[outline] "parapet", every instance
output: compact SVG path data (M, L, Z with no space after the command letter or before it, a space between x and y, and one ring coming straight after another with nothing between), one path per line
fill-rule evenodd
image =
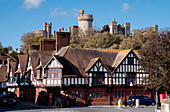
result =
M78 15L78 21L85 20L89 20L93 21L93 15L89 14L81 14L83 15Z

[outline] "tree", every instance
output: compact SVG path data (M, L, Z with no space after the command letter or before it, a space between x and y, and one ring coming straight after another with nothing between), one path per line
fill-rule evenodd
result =
M40 38L45 38L42 36L38 36L34 33L30 32L32 33L27 32L29 33L23 34L22 38L21 36L21 40L23 43L23 45L21 45L21 49L24 50L28 49L30 44L38 44L39 45L40 44L39 41Z
M151 89L160 88L166 91L170 91L170 36L170 32L162 32L161 34L157 35L152 35L148 40L146 44L140 51L141 59L140 57L140 62L143 66L143 70L144 68L150 75L149 79L147 81L148 85L144 86Z
M97 33L94 35L90 36L88 40L85 44L84 47L87 48L100 48L104 49L109 48L114 48L118 49L118 45L121 43L122 39L121 40L120 36L116 36L107 32L103 33Z

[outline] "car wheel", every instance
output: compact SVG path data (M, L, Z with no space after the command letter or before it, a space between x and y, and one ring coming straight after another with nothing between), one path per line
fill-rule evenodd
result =
M151 102L153 103L150 105L155 106L155 102Z

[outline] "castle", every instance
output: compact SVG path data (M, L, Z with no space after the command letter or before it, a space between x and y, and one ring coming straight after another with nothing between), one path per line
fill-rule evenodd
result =
M33 33L34 33L38 36L42 36L46 38L51 38L51 33L52 23L51 22L49 23L44 22L43 25L43 30L34 30Z

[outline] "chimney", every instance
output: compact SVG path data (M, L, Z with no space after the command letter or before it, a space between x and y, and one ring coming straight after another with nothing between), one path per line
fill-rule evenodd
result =
M31 50L39 50L39 45L31 45L30 43L29 48Z
M61 28L59 28L59 32L61 32Z
M70 43L70 32L64 32L64 28L62 26L62 31L61 33L59 29L59 32L56 32L56 51L59 51L61 48L62 47L68 46Z
M62 32L64 32L64 27L62 27Z

